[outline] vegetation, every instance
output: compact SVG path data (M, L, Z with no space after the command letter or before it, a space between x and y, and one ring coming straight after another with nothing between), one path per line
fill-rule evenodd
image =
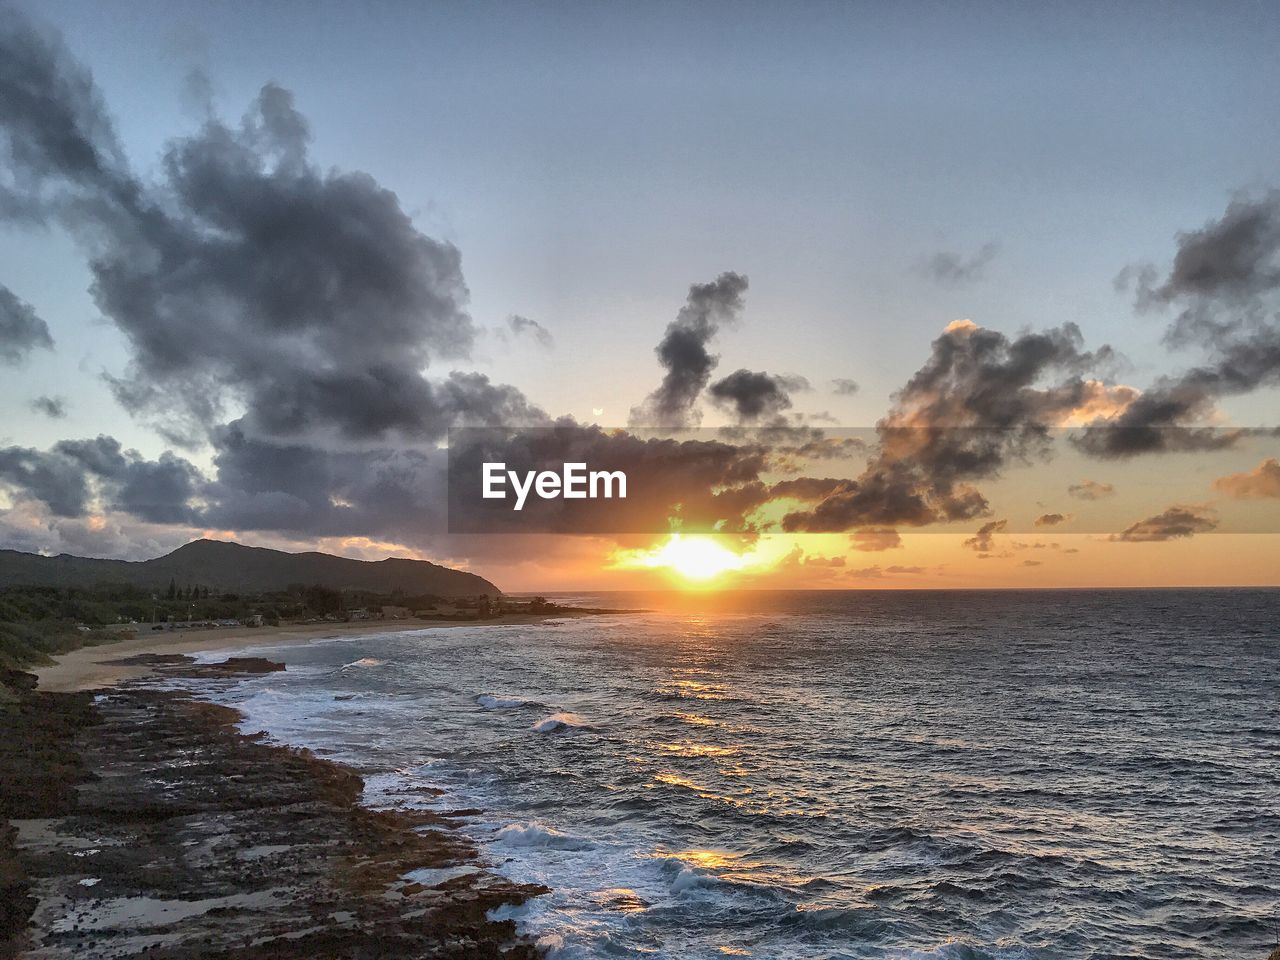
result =
M344 620L356 609L377 616L384 604L412 610L428 609L444 601L435 594L382 593L364 590L342 591L318 584L291 584L284 590L253 593L215 593L205 584L181 584L172 579L167 589L153 592L129 583L101 584L91 588L56 586L0 586L0 666L12 668L49 662L51 656L84 646L111 642L158 625L227 621L250 622L257 618L270 625L285 621ZM497 613L486 595L475 599L481 617Z

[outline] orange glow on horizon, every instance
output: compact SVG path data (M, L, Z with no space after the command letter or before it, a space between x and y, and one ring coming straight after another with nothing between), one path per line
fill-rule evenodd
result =
M692 583L705 585L716 578L728 573L742 571L759 564L759 558L752 553L735 553L712 537L671 533L664 542L648 550L621 550L614 553L612 566L621 569L652 569L669 571Z

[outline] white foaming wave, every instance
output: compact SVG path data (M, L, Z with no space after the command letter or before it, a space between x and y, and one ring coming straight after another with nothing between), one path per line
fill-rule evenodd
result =
M581 717L575 714L567 712L557 712L534 724L532 728L537 733L549 733L572 730L587 730L591 729L590 725Z
M552 827L536 823L513 823L498 830L494 838L495 842L509 847L532 848L542 848L567 851L578 851L591 849L595 846L590 840L560 831Z
M371 657L365 657L343 665L342 670L353 667L366 668L376 667L384 665L384 661Z
M727 886L725 882L706 869L695 865L676 856L661 856L657 858L663 875L670 878L668 884L669 893L675 897L696 891L706 891Z
M486 709L509 709L533 704L535 702L523 698L490 694L484 694L476 697L476 703Z
M678 896L683 893L701 888L706 888L718 886L719 880L692 867L684 867L677 874L671 883L670 888L672 894Z

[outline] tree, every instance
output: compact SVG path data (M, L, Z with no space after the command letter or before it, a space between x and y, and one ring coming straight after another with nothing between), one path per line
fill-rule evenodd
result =
M167 593L167 599L171 600L175 600L177 596L177 591L176 580L171 577Z
M303 593L303 598L307 607L317 614L326 615L340 611L342 604L342 598L340 592L320 585L314 585L306 588Z

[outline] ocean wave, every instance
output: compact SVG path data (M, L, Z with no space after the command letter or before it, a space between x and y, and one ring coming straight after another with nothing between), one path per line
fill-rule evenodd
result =
M355 667L364 668L370 668L384 665L384 661L369 657L365 657L343 665L342 669Z
M557 712L534 724L532 729L539 733L549 733L576 730L587 730L592 729L588 723L578 715L567 712Z
M1021 947L986 946L963 940L953 939L931 947L912 949L887 955L897 960L1031 960L1033 954Z
M591 850L595 845L587 839L562 832L551 827L535 823L524 824L516 823L501 828L495 835L495 842L511 847L528 848L539 848L569 851Z
M533 704L534 701L516 697L509 697L498 695L484 694L476 697L476 703L483 708L491 710L498 709L509 709Z

